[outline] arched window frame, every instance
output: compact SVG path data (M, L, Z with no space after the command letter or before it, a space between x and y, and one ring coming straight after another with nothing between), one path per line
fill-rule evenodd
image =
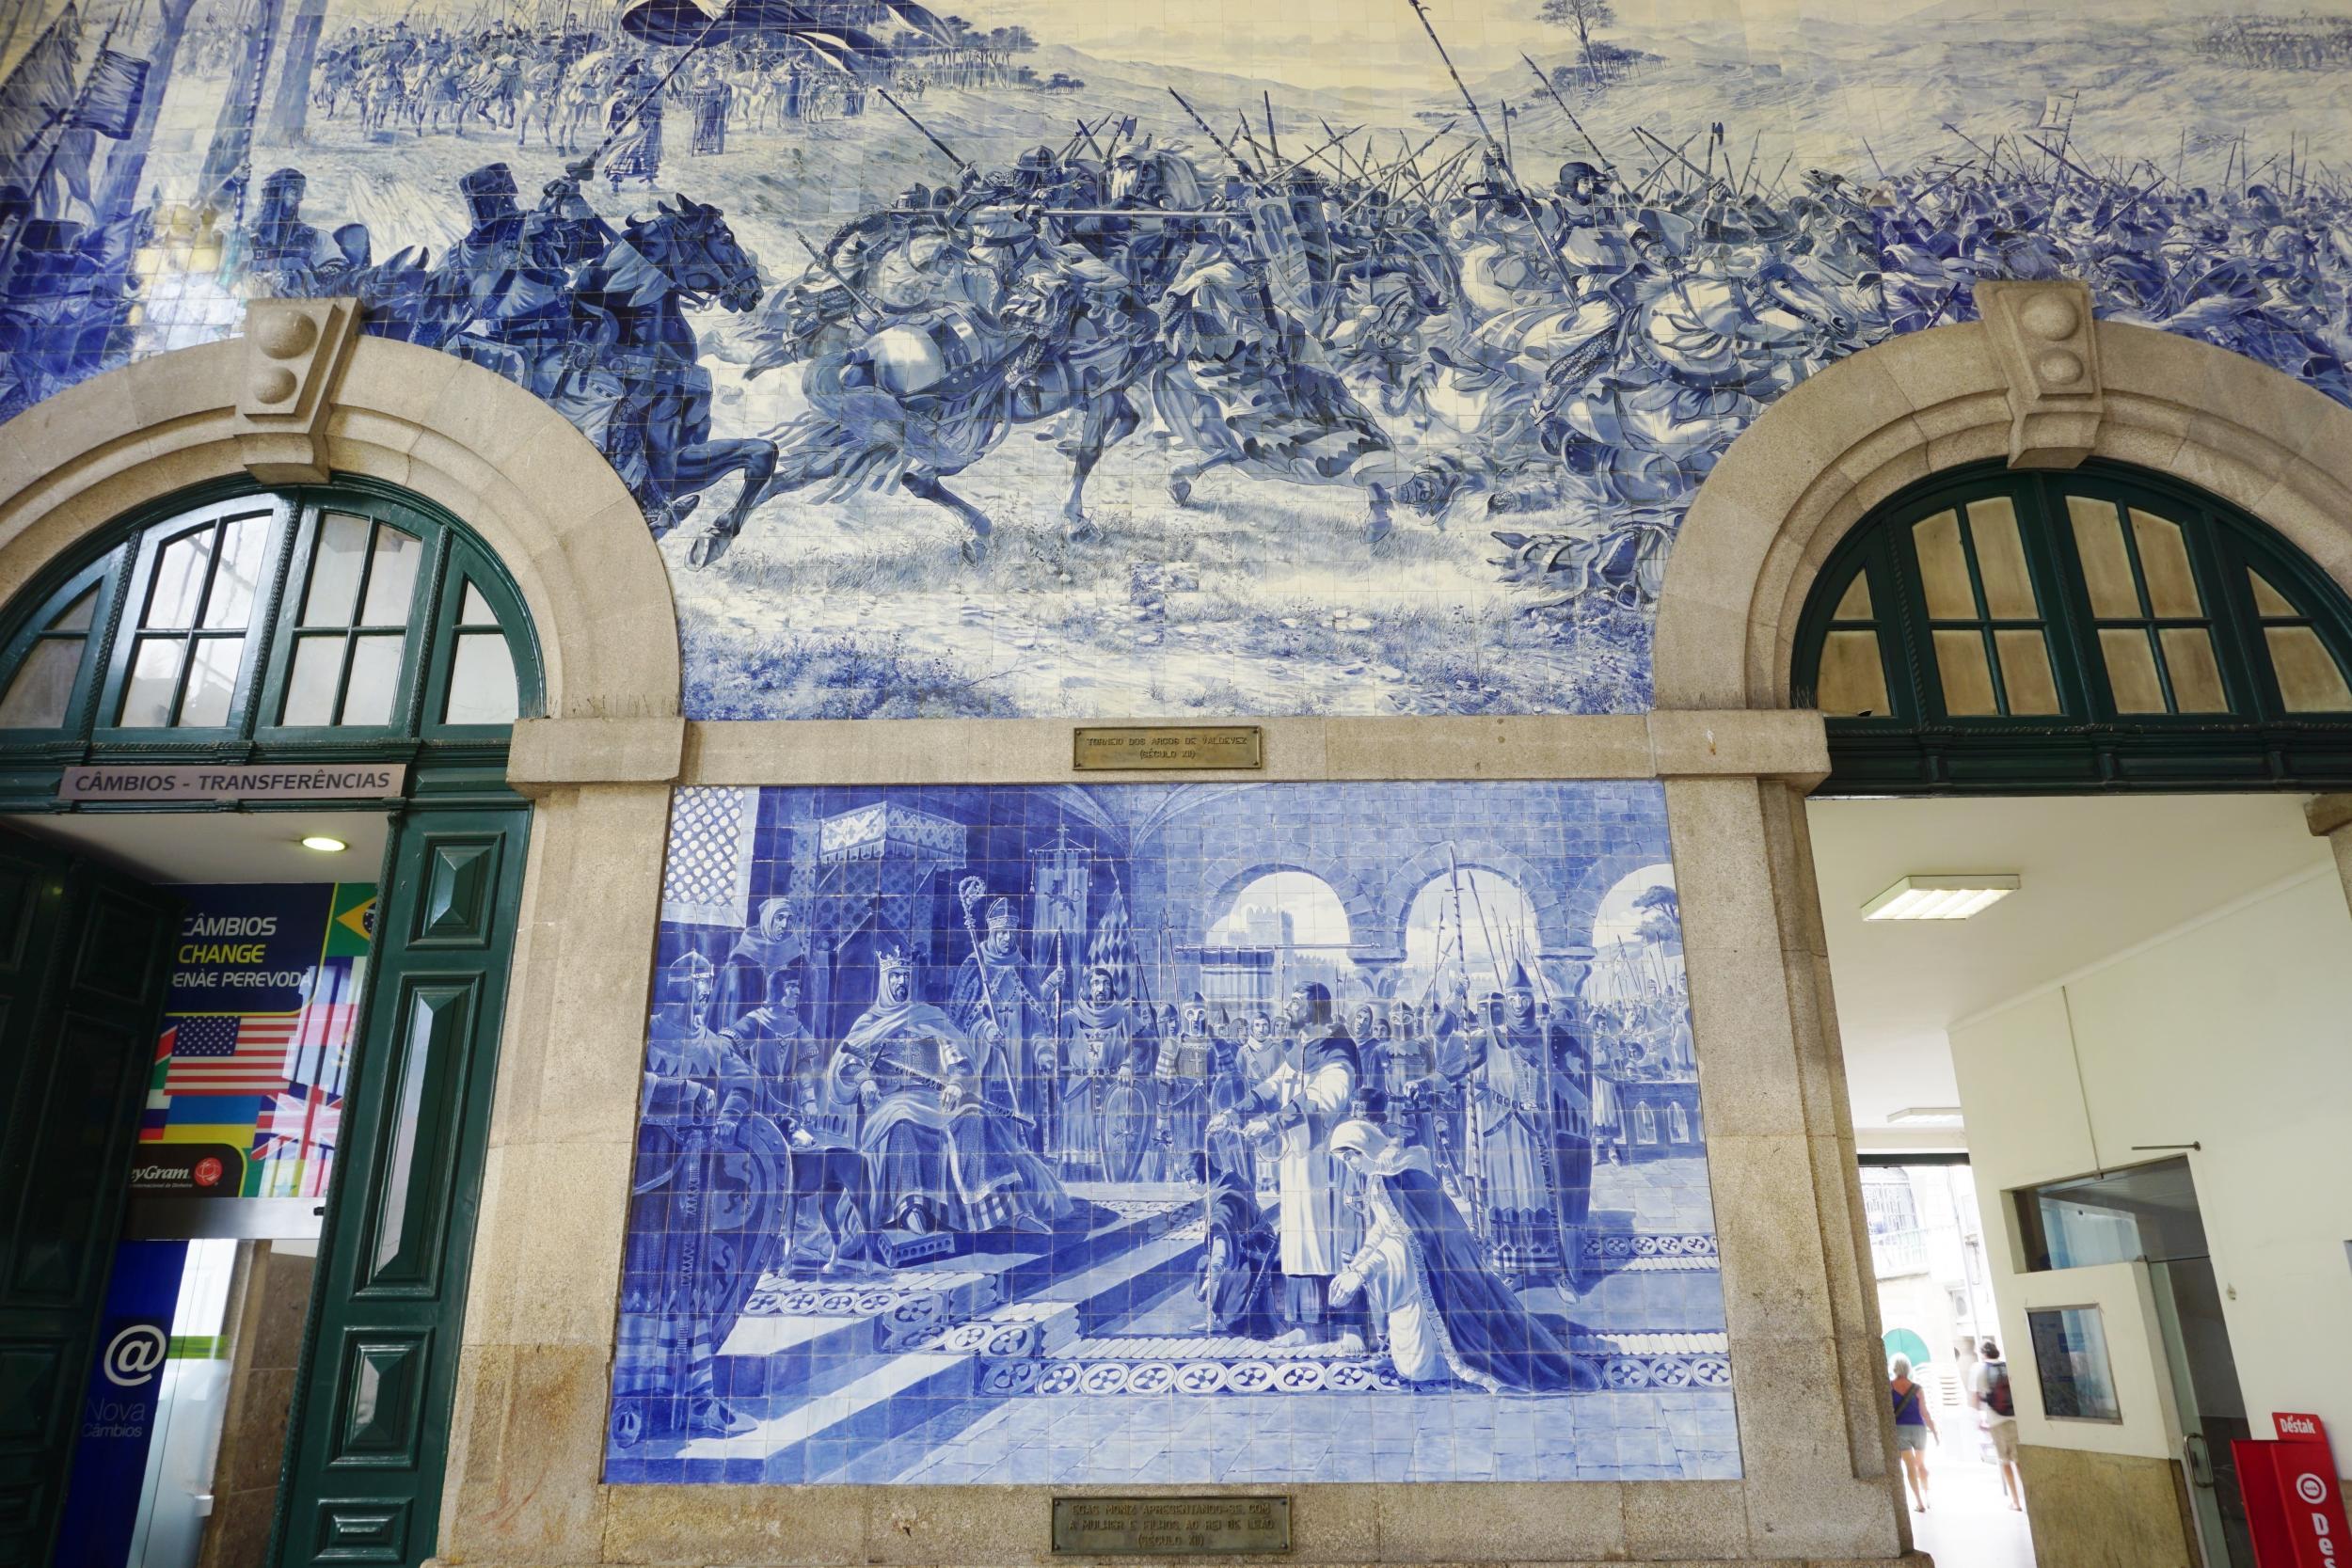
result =
M1799 622L1791 672L1794 705L1815 706L1829 637L1861 625L1838 613L1854 581L1866 582L1888 709L1880 715L1830 715L1831 793L1930 793L2224 787L2342 788L2352 783L2352 712L2290 712L2265 641L2270 629L2306 625L2352 682L2352 598L2265 525L2199 490L2120 465L2093 463L2073 470L2012 470L1993 463L1942 473L1894 497L1847 535L1825 562ZM2101 628L2066 498L2142 510L2179 525L2229 711L2121 711L2097 641ZM1932 637L1956 626L1930 615L1915 529L1943 512L2004 499L2013 508L2027 573L2035 592L2058 712L1950 713ZM2165 623L2141 589L2140 613L2105 618L2110 634ZM2258 572L2298 613L2265 616L2248 573ZM2168 708L2179 707L2175 681L2156 660ZM2005 698L1999 657L1987 653L1995 701ZM1985 594L1979 576L1971 574L1981 626ZM2122 527L2125 548L2138 562L2132 527ZM2196 618L2169 617L2176 632Z
M36 644L59 635L48 629L58 615L94 587L99 595L61 723L47 727L0 725L0 755L19 759L8 771L19 775L33 759L133 754L156 762L296 755L463 763L504 754L511 722L448 722L445 715L469 583L501 631L515 677L516 719L538 716L544 691L535 633L519 594L489 550L455 519L405 493L365 482L259 491L245 483L187 492L117 522L18 595L0 626L0 695L8 692ZM382 723L288 724L281 721L307 585L329 512L389 525L419 540L419 562L409 588L400 669L389 717ZM244 641L225 721L215 725L122 725L123 697L160 559L172 542L201 527L238 517L259 518L266 531L265 562L241 631ZM189 628L188 635L223 637L230 626Z

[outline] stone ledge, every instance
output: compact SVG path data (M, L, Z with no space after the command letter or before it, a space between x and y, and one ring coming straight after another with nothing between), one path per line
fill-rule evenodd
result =
M679 783L703 785L1129 783L1639 779L1692 775L1775 777L1808 788L1829 770L1825 734L1820 715L1807 711L1721 711L1481 718L1219 718L1192 723L1251 723L1263 730L1265 767L1255 770L1076 770L1071 759L1073 729L1101 726L1188 727L1174 721L1038 719L689 721Z
M686 723L679 718L610 718L578 717L522 720L513 727L507 781L527 794L560 786L589 784L672 784L679 779L686 744Z

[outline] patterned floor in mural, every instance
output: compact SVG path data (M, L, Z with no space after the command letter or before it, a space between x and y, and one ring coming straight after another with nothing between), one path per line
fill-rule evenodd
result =
M1227 1479L1353 1481L1563 1479L1563 1455L1572 1456L1570 1480L1733 1479L1740 1473L1711 1215L1690 1210L1688 1173L1664 1161L1596 1172L1596 1213L1575 1301L1534 1291L1528 1304L1581 1325L1570 1349L1599 1376L1601 1393L1500 1398L1457 1405L1447 1423L1371 1349L1290 1345L1206 1333L1193 1285L1204 1235L1199 1191L1180 1186L1076 1184L1100 1219L1037 1250L944 1258L869 1284L766 1278L720 1352L719 1393L754 1426L733 1436L653 1445L608 1461L608 1481L1048 1483L1076 1480L1203 1484Z

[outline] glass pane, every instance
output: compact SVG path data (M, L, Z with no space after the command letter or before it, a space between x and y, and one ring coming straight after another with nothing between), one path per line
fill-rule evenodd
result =
M349 626L369 537L369 520L342 514L329 514L323 519L301 620L302 626Z
M2004 630L1994 633L2010 715L2054 715L2060 712L2043 635L2040 630Z
M2041 612L2026 565L2012 503L2007 497L1970 501L1966 515L1976 553L1987 610L1994 619L2039 620Z
M2136 628L2100 630L2098 639L2118 713L2163 713L2167 711L2146 632Z
M497 626L500 623L487 599L469 579L465 585L458 625L465 626ZM1862 617L1867 619L1868 612L1866 587L1863 591ZM1837 614L1842 619L1847 614L1842 602Z
M1867 572L1858 571L1833 611L1833 619L1838 621L1867 621L1873 618ZM469 606L472 603L473 590L469 584Z
M334 721L334 705L345 640L338 634L314 634L298 639L288 676L281 722L288 725L331 725Z
M398 689L404 634L363 636L355 640L345 699L340 722L344 725L377 726L389 723Z
M2159 634L2178 713L2221 713L2229 711L2229 704L2220 679L2209 632L2201 627L2163 628Z
M179 721L183 727L220 727L227 724L245 641L241 637L199 638Z
M1998 712L1980 633L1971 630L1936 630L1932 636L1947 713L1954 716L1993 715Z
M2345 677L2314 630L2307 626L2265 627L2265 637L2286 709L2291 712L2352 712L2352 689L2347 688ZM5 719L5 709L0 709L0 719Z
M517 716L516 686L511 658L502 632L473 632L458 637L443 721L453 724L511 724ZM1875 641L1870 633L1834 633L1831 639L1857 636ZM1875 652L1871 653L1871 668L1876 669Z
M1961 544L1958 513L1947 511L1922 520L1914 527L1914 541L1918 555L1923 587L1931 619L1975 619L1977 610Z
M205 607L203 625L209 628L240 628L248 625L265 564L268 518L256 516L237 519L225 525L221 531L220 560Z
M192 531L166 546L159 556L151 588L147 612L141 626L152 628L193 628L204 587L215 531L209 527Z
M78 597L54 619L47 629L58 631L86 631L91 628L98 590L94 585Z
M86 640L76 637L43 638L33 644L0 704L0 727L52 729L62 725Z
M375 534L373 565L369 579L360 624L371 626L405 626L409 618L411 597L421 550L419 539L388 526L379 526Z
M2165 618L2200 618L2205 613L2185 549L2182 529L2177 524L2135 508L2130 514L2149 597L2155 615Z
M2249 569L2249 576L2258 613L2265 618L2300 618L2300 612L2260 574Z
M171 724L171 705L186 640L179 638L143 638L138 642L123 695L119 723L125 727L163 727Z
M2120 516L2111 502L2073 495L2067 503L2094 615L2104 619L2138 616L2140 610L2122 540Z
M2084 1307L2028 1310L2027 1319L2044 1418L2118 1423L2122 1420L2105 1337L2101 1307Z

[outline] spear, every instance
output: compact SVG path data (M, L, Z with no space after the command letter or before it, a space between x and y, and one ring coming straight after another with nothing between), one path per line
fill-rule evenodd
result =
M1499 160L1502 170L1522 200L1526 200L1525 192L1510 164L1507 150L1498 142L1431 23L1423 0L1407 0L1462 97L1491 152ZM1532 224L1556 268L1564 291L1571 286L1572 274L1552 232L1543 222L1540 212L1533 211L1534 203L1530 202Z
M1265 123L1268 134L1267 142L1273 157L1279 161L1281 157L1270 100L1270 89L1263 92Z
M844 277L825 256L818 251L796 227L787 226L815 263L847 293L860 310L871 316L878 323L887 319L885 313Z
M1530 56L1523 53L1521 57L1548 94L1604 168L1609 168L1613 174L1613 166L1549 79Z
M936 135L880 83L874 83L871 89L912 125L936 149L948 158L960 172L966 170L969 165Z

